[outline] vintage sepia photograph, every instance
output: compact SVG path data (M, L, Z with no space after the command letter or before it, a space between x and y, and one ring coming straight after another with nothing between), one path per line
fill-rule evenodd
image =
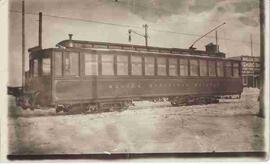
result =
M7 158L11 160L34 159L116 159L177 158L214 157L240 158L251 157L257 160L266 160L267 152L266 119L264 95L265 77L264 29L265 25L265 5L264 0L86 0L8 0L8 75L7 92L8 96L7 123Z

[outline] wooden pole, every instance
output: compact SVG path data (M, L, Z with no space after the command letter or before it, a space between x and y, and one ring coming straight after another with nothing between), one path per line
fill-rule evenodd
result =
M148 25L146 24L142 26L145 28L145 36L144 34L145 40L145 45L147 48L148 44Z
M264 1L262 0L260 0L260 82L259 89L260 87L260 92L258 100L259 100L259 111L258 116L262 118L265 118L264 99L264 65L264 55L265 49L264 45L265 43L264 38L265 20L265 13L264 15L265 10L264 5Z
M42 48L42 12L39 12L39 36L38 34L39 38L39 46L41 50Z
M218 45L218 34L216 30L215 34L216 38L216 45Z
M216 52L217 51L216 53L220 52L219 51L218 38L218 31L216 30L215 34L216 40L216 44L217 48Z
M253 45L252 34L250 34L250 38L251 50L251 56L253 56Z
M25 4L24 0L22 0L22 86L23 90L25 86Z

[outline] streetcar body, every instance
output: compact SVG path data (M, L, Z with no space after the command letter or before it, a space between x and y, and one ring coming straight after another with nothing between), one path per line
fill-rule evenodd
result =
M128 102L136 100L152 100L166 98L174 104L181 99L200 99L205 97L209 98L213 97L217 98L226 95L241 95L243 88L241 80L241 66L239 61L225 58L223 53L214 53L210 54L205 51L201 51L184 49L175 49L119 44L66 40L56 44L61 48L54 48L37 50L30 53L30 69L29 76L26 81L26 90L37 93L34 99L34 103L43 106L62 106L78 104L102 106L100 105L104 104L110 107L119 104L122 106Z

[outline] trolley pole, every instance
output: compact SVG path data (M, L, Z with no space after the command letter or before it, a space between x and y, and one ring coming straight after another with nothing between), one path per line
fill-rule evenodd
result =
M25 86L25 2L26 1L22 0L22 86L23 90Z
M198 39L193 42L189 48L189 49L193 50L191 49L196 49L193 47L195 44L196 43L210 33L216 30L222 26L226 24L225 22L221 24L208 32L202 36L198 38ZM216 34L216 43L217 41L217 32Z

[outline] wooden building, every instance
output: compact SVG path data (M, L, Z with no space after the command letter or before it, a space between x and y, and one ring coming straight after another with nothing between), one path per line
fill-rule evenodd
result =
M256 56L236 56L238 57L233 57L231 58L241 60L242 70L241 72L243 85L245 87L250 87L259 88L260 82L260 66L261 68L260 61L260 57Z

